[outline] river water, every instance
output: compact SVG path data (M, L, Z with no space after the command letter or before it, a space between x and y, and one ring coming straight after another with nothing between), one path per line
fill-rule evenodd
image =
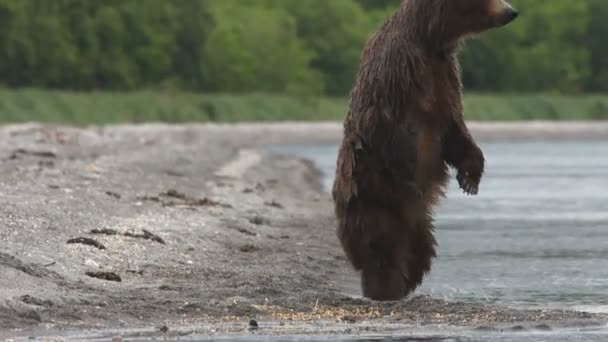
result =
M559 308L608 313L608 141L569 142L489 142L480 144L486 157L486 173L482 181L479 195L472 197L462 194L455 181L451 182L448 194L436 212L436 235L439 242L438 256L431 273L418 293L456 301L491 303L523 308ZM293 154L313 160L324 173L324 184L328 190L333 182L337 146L318 145L314 146L289 146L278 148L279 152ZM608 335L603 334L597 340L608 340ZM587 335L583 340L595 340L593 336ZM550 341L561 340L553 336ZM538 341L532 337L527 341Z

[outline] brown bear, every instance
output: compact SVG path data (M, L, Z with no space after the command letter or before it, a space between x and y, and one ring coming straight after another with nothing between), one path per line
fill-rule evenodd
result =
M362 55L358 72L350 98L349 110L344 123L344 134L338 157L336 176L332 190L335 212L338 221L337 234L345 253L355 269L361 271L363 295L374 300L396 300L405 297L420 285L435 256L436 241L433 235L433 207L444 194L448 180L448 166L455 168L460 187L468 194L475 195L484 170L484 156L467 129L463 116L461 74L457 57L458 46L462 38L496 27L503 26L515 19L517 12L503 0L402 0L400 7L368 41Z

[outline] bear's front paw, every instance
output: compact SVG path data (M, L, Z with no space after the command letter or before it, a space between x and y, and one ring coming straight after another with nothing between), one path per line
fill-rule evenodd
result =
M479 185L484 169L484 159L481 151L477 151L472 158L465 159L462 164L458 169L457 177L456 177L460 187L466 194L473 195L477 195L479 190Z

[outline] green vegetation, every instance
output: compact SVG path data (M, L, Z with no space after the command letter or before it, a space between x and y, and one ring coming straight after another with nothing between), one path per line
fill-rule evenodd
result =
M80 93L25 89L27 90L0 90L0 122L14 122L35 121L67 123L80 125L125 122L159 121L168 122L194 122L215 121L220 122L253 121L317 120L341 120L346 110L346 98L278 95L225 95L221 94L201 95L191 93L153 92L146 91L126 93L94 92L90 93ZM549 95L493 95L473 94L465 97L466 117L470 120L526 120L531 119L564 120L608 119L608 96L593 95L577 96Z
M280 94L344 96L350 89L361 49L366 39L398 5L398 0L105 0L0 0L0 84L9 87L39 87L56 89L125 91L167 86L187 91L211 93L238 93L261 92ZM465 87L476 91L558 92L566 94L608 91L608 46L605 41L608 30L608 2L604 0L511 0L522 14L515 23L465 44L462 59Z
M67 122L80 124L152 120L173 122L192 121L286 120L339 119L344 116L346 95L350 89L364 42L398 6L398 0L0 0L0 88L0 122L27 121ZM467 42L462 51L463 80L470 95L465 98L468 119L487 120L542 119L608 119L608 96L585 94L608 92L608 19L608 0L511 0L522 14L512 25ZM536 93L556 95L516 95Z

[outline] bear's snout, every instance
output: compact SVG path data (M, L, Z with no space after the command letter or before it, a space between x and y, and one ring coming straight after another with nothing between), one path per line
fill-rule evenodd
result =
M498 27L504 26L516 19L519 14L519 12L509 5L505 3L505 7L497 17L496 16L495 25Z

